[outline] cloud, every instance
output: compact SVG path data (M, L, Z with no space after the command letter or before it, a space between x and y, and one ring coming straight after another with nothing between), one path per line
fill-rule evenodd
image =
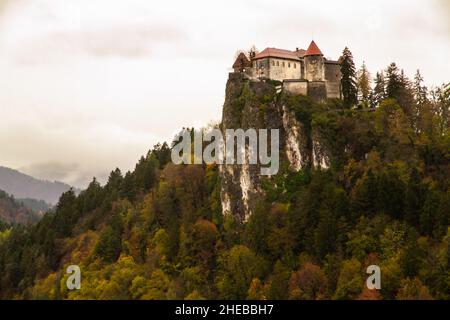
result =
M448 0L434 0L437 5L438 8L440 13L443 17L447 27L447 32L449 32L450 33L450 1ZM450 34L449 34L446 36L450 36Z
M86 187L88 182L92 181L94 175L101 182L105 182L108 175L107 171L102 172L91 170L93 169L82 168L79 164L54 161L48 161L50 162L37 163L33 163L27 166L17 169L20 171L39 179L54 181L66 182L73 186L82 188Z
M34 163L29 165L25 167L19 168L19 171L25 172L37 178L50 180L51 181L65 181L71 175L79 169L79 165L72 163L65 163L54 161L42 163Z
M148 10L148 4L143 9L142 1L134 0L129 2L98 0L89 1L81 0L75 3L67 1L35 0L31 1L11 0L0 0L0 10L12 4L1 21L0 45L2 54L22 64L34 64L54 62L61 62L78 58L82 58L86 55L97 57L113 57L132 58L149 57L161 47L169 47L173 48L188 40L186 29L165 19L161 20L155 14Z
M60 122L59 126L48 124L39 123L40 119L33 117L29 119L10 119L7 126L0 126L0 143L2 150L0 157L0 164L23 172L40 179L61 181L80 188L85 188L94 176L103 184L106 180L109 172L118 166L124 171L132 169L141 155L145 154L154 144L164 140L152 134L150 129L143 131L133 127L124 127L120 124L112 124L110 120L96 121L94 125L82 124L75 121L54 119L55 123Z
M168 26L159 25L141 26L128 26L118 27L107 30L96 30L88 32L82 32L74 36L75 43L79 43L84 50L95 55L114 55L128 57L137 57L149 54L154 47L163 44L175 44L186 39L186 36L180 29ZM60 40L66 38L66 35L58 35Z
M0 14L3 13L5 8L7 8L7 6L12 2L9 0L0 0Z
M89 55L97 57L148 58L156 50L162 46L167 45L172 47L187 39L187 35L175 27L160 25L126 25L107 28L91 29L83 29L59 32L55 32L24 42L20 43L14 47L12 56L15 61L22 64L52 63L56 61L71 59L85 55Z

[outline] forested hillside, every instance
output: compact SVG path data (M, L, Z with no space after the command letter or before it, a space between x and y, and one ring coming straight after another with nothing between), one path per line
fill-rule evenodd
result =
M64 183L55 181L53 182L36 179L28 175L22 173L16 170L0 166L0 189L12 195L16 198L25 199L36 199L37 201L42 200L50 204L56 204L62 193L70 189L70 186ZM36 205L36 203L32 204Z
M293 172L286 163L276 176L266 177L262 182L264 198L254 208L247 222L243 223L231 214L222 216L220 175L218 165L175 165L170 162L170 148L167 144L157 145L138 161L133 172L112 171L106 184L102 186L95 180L78 196L71 190L62 195L54 213L49 213L35 226L9 229L0 233L0 294L2 298L49 299L381 299L450 299L450 189L449 86L427 91L420 79L411 82L392 64L383 78L379 73L375 88L361 93L359 108L353 108L348 99L316 103L305 97L254 91L251 85L245 85L234 105L239 108L248 98L259 103L261 116L274 100L289 109L306 128L314 128L321 134L323 146L333 154L329 169L304 168ZM67 291L65 268L73 264L80 265L82 273L82 290ZM381 291L365 289L366 267L372 264L380 265L382 274Z
M20 202L15 199L0 189L0 224L4 225L7 224L21 224L25 225L34 223L38 221L41 217L41 213L36 212L26 207ZM1 226L0 230L2 230Z
M21 204L25 207L36 212L44 212L48 211L53 207L50 205L43 200L39 200L28 198L24 198L26 199L16 199L17 202Z

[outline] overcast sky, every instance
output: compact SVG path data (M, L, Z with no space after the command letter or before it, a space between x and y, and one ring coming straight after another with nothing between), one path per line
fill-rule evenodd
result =
M249 0L219 1L77 0L0 0L0 165L15 168L40 178L60 180L82 188L95 175L102 181L115 166L125 170L133 168L138 158L157 142L169 140L183 126L202 126L213 120L220 120L226 80L236 49L245 49L254 44L259 50L269 46L287 49L306 48L313 37L326 57L337 59L343 48L349 45L358 66L365 60L372 74L394 61L411 77L419 67L429 86L449 81L450 69L450 8L448 0L306 1L301 0L283 1Z

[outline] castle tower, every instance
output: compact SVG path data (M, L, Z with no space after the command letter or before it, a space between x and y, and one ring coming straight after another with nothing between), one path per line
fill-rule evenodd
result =
M305 64L305 79L309 81L325 81L325 73L324 58L322 53L314 41L312 41L307 50L304 56Z

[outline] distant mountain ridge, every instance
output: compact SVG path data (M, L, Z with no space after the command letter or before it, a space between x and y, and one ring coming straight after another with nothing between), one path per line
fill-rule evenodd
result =
M62 182L41 180L12 169L6 167L0 166L0 189L12 195L16 198L26 199L27 198L41 200L53 205L57 203L62 193L69 190L71 186Z

